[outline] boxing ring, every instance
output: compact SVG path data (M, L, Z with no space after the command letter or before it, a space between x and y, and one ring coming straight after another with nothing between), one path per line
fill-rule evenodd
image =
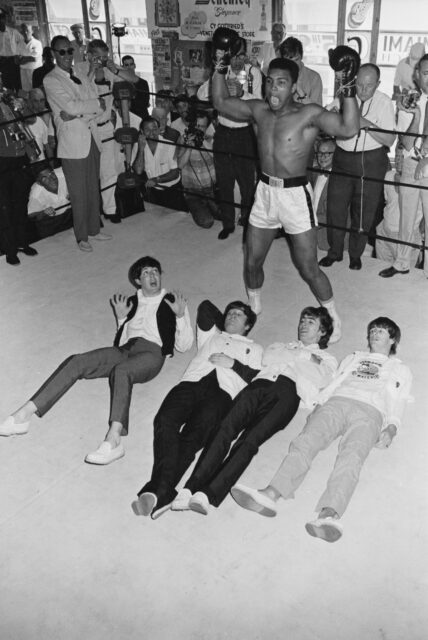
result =
M380 315L390 316L403 330L398 354L413 371L415 403L408 405L402 427L390 450L373 450L365 464L356 493L343 519L344 537L334 546L309 537L303 526L313 512L335 458L335 445L318 456L295 501L280 502L277 518L263 518L239 508L230 497L207 517L192 513L166 513L158 521L134 517L130 505L152 465L152 420L168 390L177 383L196 350L173 356L155 380L134 388L125 458L103 468L83 463L84 456L104 434L109 398L107 380L78 382L43 420L34 419L28 435L0 440L0 541L0 637L4 640L29 640L34 638L160 640L284 640L370 639L419 640L426 635L428 594L427 537L428 432L425 425L428 403L425 380L428 345L428 281L421 269L413 269L407 276L384 279L377 276L386 263L365 256L363 270L356 272L337 262L328 271L343 324L343 339L329 349L339 360L352 351L364 348L367 322ZM130 293L127 268L137 258L148 253L161 261L164 287L184 290L193 319L199 301L208 297L222 308L231 299L244 298L242 236L236 232L225 242L217 241L218 221L210 231L196 227L190 215L146 204L146 212L127 218L122 225L104 225L115 234L111 242L98 244L93 254L78 253L71 229L38 242L38 258L22 257L22 267L14 270L0 260L0 278L2 351L0 413L4 417L32 393L65 355L105 345L114 339L115 323L108 301L114 292ZM285 240L275 240L266 261L262 312L250 337L264 345L295 339L300 310L315 300L294 267ZM263 487L270 479L305 420L306 411L300 411L289 426L265 444L241 479L250 486Z

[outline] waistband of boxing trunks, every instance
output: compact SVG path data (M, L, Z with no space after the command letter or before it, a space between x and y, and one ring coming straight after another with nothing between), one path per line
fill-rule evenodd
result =
M219 123L217 127L217 129L223 129L230 133L240 132L248 130L251 126L252 125L247 125L243 127L229 127L220 123Z
M101 123L97 123L97 127L102 127L106 125L106 124L110 122L110 120L108 120L106 121Z
M302 186L308 184L308 180L307 176L300 176L286 179L273 177L262 173L259 179L270 186L284 188L289 188L293 187Z

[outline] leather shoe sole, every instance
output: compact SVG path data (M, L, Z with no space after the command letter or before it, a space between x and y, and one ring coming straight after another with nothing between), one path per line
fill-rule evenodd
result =
M410 270L406 270L402 271L396 269L392 266L388 268L381 271L378 275L384 278L389 278L394 276L395 275L399 274L403 275L408 274Z

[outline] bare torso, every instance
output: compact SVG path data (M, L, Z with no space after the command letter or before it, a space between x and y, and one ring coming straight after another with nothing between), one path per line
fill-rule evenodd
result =
M305 175L309 156L313 148L314 142L320 130L315 122L316 117L323 109L316 104L304 105L293 102L279 112L273 112L266 103L259 103L253 113L257 127L257 135L258 149L262 172L280 178L287 178Z

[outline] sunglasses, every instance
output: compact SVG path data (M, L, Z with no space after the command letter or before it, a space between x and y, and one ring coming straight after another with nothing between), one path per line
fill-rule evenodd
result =
M55 49L53 50L61 56L61 57L67 55L65 54L72 55L73 55L74 51L74 50L71 46L70 48L64 49Z

